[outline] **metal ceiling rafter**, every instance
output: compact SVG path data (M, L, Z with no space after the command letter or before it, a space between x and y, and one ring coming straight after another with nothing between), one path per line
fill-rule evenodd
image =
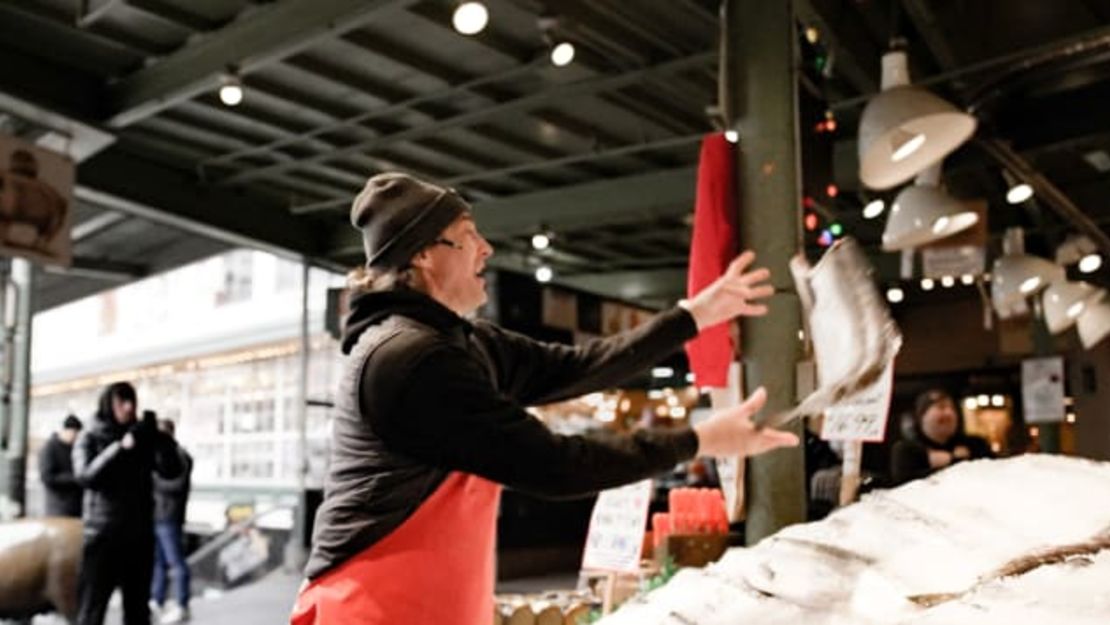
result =
M207 33L219 29L230 22L225 21L213 21L185 10L164 0L123 0L123 4L146 14L173 25L199 33Z
M664 217L685 216L693 205L696 170L693 166L607 179L472 203L475 217L484 234L496 238L512 237L532 232L541 225L555 229L597 227L615 223L631 223ZM332 231L328 247L341 255L361 250L361 240L355 230L345 225Z
M474 42L484 47L492 53L508 59L514 59L519 63L529 62L534 51L524 52L511 42L488 29L473 38ZM441 6L429 4L420 4L411 11L415 15L422 17L437 28L452 32L450 12ZM579 54L574 64L600 76L612 75L612 72L589 60L591 55L585 54ZM626 112L632 112L627 105L618 102L616 97L606 93L600 92L596 94L599 99ZM636 67L626 71L637 71ZM658 129L667 131L666 126ZM716 62L716 54L712 60Z
M324 39L332 38L366 23L382 11L415 4L417 0L283 0L260 8L248 17L235 20L223 28L195 43L189 43L170 56L136 72L120 81L111 88L113 112L108 123L116 127L127 126L216 86L220 75L231 63L246 72L295 54Z
M701 134L621 146L617 148L567 156L558 158L509 166L498 170L485 170L477 173L452 177L440 180L441 184L450 185L462 184L483 178L496 177L518 173L522 171L531 171L562 166L576 161L595 160L625 156L645 151L677 147L694 143L701 140ZM291 212L301 214L335 209L349 204L349 199L328 201L292 207Z
M587 79L529 94L494 106L411 128L401 132L355 143L331 153L318 155L301 161L297 164L276 165L244 172L229 177L227 182L241 182L257 178L267 172L287 171L307 162L323 162L351 153L372 151L400 142L438 134L450 129L474 124L507 114L549 104L553 101L593 94L608 90L614 90L626 85L633 84L646 76L709 62L715 57L715 53L701 53L666 62L631 72L615 75Z

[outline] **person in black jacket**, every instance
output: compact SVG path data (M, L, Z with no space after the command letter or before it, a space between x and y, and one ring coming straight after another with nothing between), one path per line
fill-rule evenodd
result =
M615 386L676 351L702 328L767 310L756 301L771 295L767 269L748 270L755 258L749 251L735 260L722 278L695 297L630 332L576 347L542 343L469 317L486 301L484 270L492 249L478 231L466 203L456 192L393 172L372 177L352 207L352 223L362 231L368 266L351 277L355 291L341 344L347 360L336 396L336 414L324 500L317 512L306 584L293 611L292 623L371 623L480 622L492 611L493 541L499 483L547 497L575 497L642 480L698 456L752 455L799 441L793 434L755 427L749 419L767 399L761 388L742 404L690 429L640 430L632 434L556 435L523 408Z
M79 585L78 625L102 625L111 593L119 586L123 596L124 625L150 625L148 602L153 566L154 541L153 518L153 473L170 478L180 475L181 465L174 441L158 430L153 412L145 412L142 419L137 418L137 399L134 387L126 382L116 382L103 389L92 425L77 440L72 454L76 480L85 488L83 557Z
M163 607L167 593L167 571L172 568L176 590L176 604L163 614L160 622L164 625L189 620L190 572L184 556L183 535L193 462L191 455L179 443L176 448L183 469L179 475L170 479L154 474L156 550L151 595L153 604L159 611ZM160 418L158 428L172 439L175 433L174 421Z
M993 457L991 450L986 440L976 436L967 435L964 431L962 418L951 395L941 389L932 389L919 395L915 402L913 436L899 441L893 447L891 458L891 476L893 485L898 485L927 476L953 464L964 460Z
M73 445L82 428L82 422L74 415L68 415L64 420L62 429L52 435L40 451L38 465L40 477L45 487L45 516L81 517L83 491L74 476L72 460Z

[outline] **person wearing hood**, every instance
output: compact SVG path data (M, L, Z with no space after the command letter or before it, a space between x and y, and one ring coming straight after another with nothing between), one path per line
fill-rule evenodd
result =
M122 592L124 625L150 625L150 613L148 605L154 554L154 473L166 478L175 478L183 471L174 440L158 430L154 413L147 411L138 419L135 387L125 381L107 386L101 394L93 423L78 439L73 450L74 475L85 491L83 518L84 540L79 586L78 625L102 625L111 593L118 587Z
M922 478L960 461L993 457L988 441L980 437L969 435L964 432L963 420L951 395L941 389L932 389L921 394L916 398L913 418L914 436L899 441L894 445L891 455L891 476L893 485L900 485L910 481Z
M749 251L736 259L720 279L696 296L629 332L576 347L538 342L471 317L486 301L484 270L493 250L477 229L468 204L455 192L397 172L372 176L353 203L351 219L363 236L367 265L351 276L353 295L341 345L346 358L337 393L330 461L323 502L317 512L305 581L291 615L293 625L487 623L492 615L497 504L502 485L546 497L578 497L641 480L698 456L752 455L799 442L794 434L755 427L750 419L764 404L767 394L760 388L745 402L690 429L640 430L630 434L593 433L571 436L554 434L524 408L616 386L677 350L702 329L745 315L766 314L759 300L772 295L767 269L748 270L755 258Z
M72 452L74 443L83 426L79 419L71 414L66 417L60 430L52 435L40 451L38 464L39 472L45 491L45 516L81 517L83 491L74 476L72 460Z

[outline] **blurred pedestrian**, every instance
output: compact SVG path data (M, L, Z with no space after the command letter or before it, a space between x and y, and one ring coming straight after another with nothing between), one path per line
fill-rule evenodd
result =
M45 487L45 515L81 518L83 492L74 475L72 457L73 446L83 426L81 421L72 414L66 417L60 430L52 434L40 451L38 464L40 477Z
M102 625L111 593L119 587L123 597L123 620L125 625L150 625L149 599L154 549L154 473L171 478L180 475L182 468L174 440L158 430L154 413L147 410L139 420L137 413L137 399L134 387L126 382L116 382L103 389L92 425L77 440L72 454L76 480L85 488L83 561L80 575L78 625Z
M189 620L190 572L184 556L183 541L186 512L193 462L191 455L178 443L176 448L182 468L180 475L172 478L165 478L155 473L154 478L155 518L155 552L151 599L152 607L161 613L160 622L164 625L179 623ZM168 573L171 569L174 577L176 602L163 612L167 593ZM175 436L175 423L168 419L159 419L158 429L171 438Z

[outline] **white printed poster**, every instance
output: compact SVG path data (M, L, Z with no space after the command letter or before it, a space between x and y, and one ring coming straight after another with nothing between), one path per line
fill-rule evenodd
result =
M1027 359L1022 362L1022 393L1025 420L1027 424L1059 422L1063 421L1065 415L1064 364L1062 357L1048 357L1046 358Z
M623 487L604 491L600 494L593 510L582 562L582 569L587 570L622 572L638 572L640 564L641 551L645 533L652 488L652 480L646 480Z

